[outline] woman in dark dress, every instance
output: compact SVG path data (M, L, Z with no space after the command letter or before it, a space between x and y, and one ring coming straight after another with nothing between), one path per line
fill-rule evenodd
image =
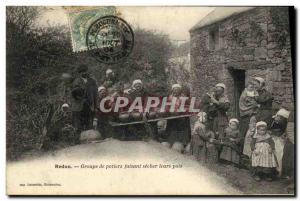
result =
M275 143L275 154L277 158L278 164L277 172L278 171L279 172L279 176L282 176L283 172L283 168L285 172L284 174L289 174L291 173L286 171L293 168L293 162L291 164L291 161L293 161L293 144L290 142L291 143L286 142L287 140L286 135L287 121L290 112L284 109L280 109L276 114L274 117L271 125L272 137Z
M217 135L222 136L223 136L225 128L227 127L228 123L228 118L226 113L230 107L230 104L226 94L225 93L226 86L222 83L218 83L215 87L214 91L211 93L207 93L206 95L207 97L205 101L203 107L204 105L203 110L209 114L211 114L210 121L212 131L216 133ZM205 111L208 110L210 111Z
M130 140L143 139L141 140L147 141L151 139L156 139L157 135L157 126L156 122L149 122L146 124L138 124L128 125L126 128L126 138ZM137 98L141 98L143 109L146 104L148 96L153 96L148 94L148 92L143 83L140 79L138 79L133 81L131 88L124 91L124 93L125 97L129 98L129 102L132 103ZM138 110L132 110L131 115L132 121L142 121L145 117L145 113Z
M172 147L175 142L179 142L182 143L184 147L185 146L190 142L191 136L190 120L189 117L187 117L183 118L169 119L167 122L166 132L168 136L168 141ZM172 93L169 97L169 101L170 100L175 97L179 98L184 96L186 95L182 94L182 89L180 85L175 83L172 87ZM179 101L177 105L180 105Z
M272 103L274 98L273 97L271 93L266 90L265 81L263 78L259 77L255 77L253 81L254 81L255 87L258 93L258 95L255 99L257 103L259 106L256 117L257 121L262 121L266 122L268 126L270 126L272 122Z
M95 124L95 126L97 126L101 134L103 139L112 137L113 135L113 129L109 123L109 121L111 118L111 113L106 113L101 110L100 105L101 101L108 96L108 92L106 88L103 86L101 86L99 87L98 88L97 107L95 116L94 120ZM108 101L106 101L104 105L105 110L106 109L111 107L112 106L112 102Z
M209 130L213 130L213 125L214 119L217 115L217 109L216 105L211 102L211 97L214 96L215 90L215 88L213 87L205 94L204 95L201 99L201 105L202 109L207 115L207 121L206 126Z

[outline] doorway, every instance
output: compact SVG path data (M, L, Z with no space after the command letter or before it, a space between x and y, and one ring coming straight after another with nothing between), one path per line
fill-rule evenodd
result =
M230 72L232 76L234 83L234 90L233 88L234 96L234 103L233 107L234 111L233 111L236 117L238 118L240 117L239 108L239 100L242 93L245 88L245 70L233 69L231 69Z

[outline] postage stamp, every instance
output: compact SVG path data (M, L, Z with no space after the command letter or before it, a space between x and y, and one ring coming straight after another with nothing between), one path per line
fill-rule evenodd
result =
M110 64L111 63L116 63L128 56L131 52L133 48L134 42L134 35L132 30L128 23L124 20L118 17L114 16L105 16L95 21L89 28L87 32L86 39L86 43L87 47L95 57L95 58L101 62Z
M104 16L113 15L117 15L117 12L116 7L112 6L108 6L106 7L64 7L64 8L67 13L69 24L70 31L71 35L72 46L73 52L78 52L87 50L86 39L86 35L88 30L92 23L96 21L98 19Z

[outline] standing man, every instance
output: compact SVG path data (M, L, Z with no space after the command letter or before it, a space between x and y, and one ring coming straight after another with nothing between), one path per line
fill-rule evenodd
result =
M263 121L267 123L268 127L271 125L272 121L272 103L274 98L270 92L266 90L265 80L263 78L259 77L255 77L254 80L255 87L258 93L258 96L256 97L256 101L259 105L259 109L258 109L256 117L257 121Z
M71 96L71 109L72 113L73 125L76 130L76 137L75 142L79 144L80 137L80 133L84 130L90 129L92 127L92 123L95 112L96 107L97 95L97 86L95 80L89 76L88 69L87 65L81 65L77 68L78 76L72 83Z

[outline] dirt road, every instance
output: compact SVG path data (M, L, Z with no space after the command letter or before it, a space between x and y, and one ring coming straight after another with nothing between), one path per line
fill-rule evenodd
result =
M156 142L141 142L110 140L99 143L78 145L60 150L48 155L32 159L27 159L22 161L9 163L7 164L8 192L11 194L78 194L124 194L147 195L159 194L170 195L182 194L189 195L207 195L212 194L216 195L241 194L241 192L227 183L225 179L197 162L191 158L163 146Z

